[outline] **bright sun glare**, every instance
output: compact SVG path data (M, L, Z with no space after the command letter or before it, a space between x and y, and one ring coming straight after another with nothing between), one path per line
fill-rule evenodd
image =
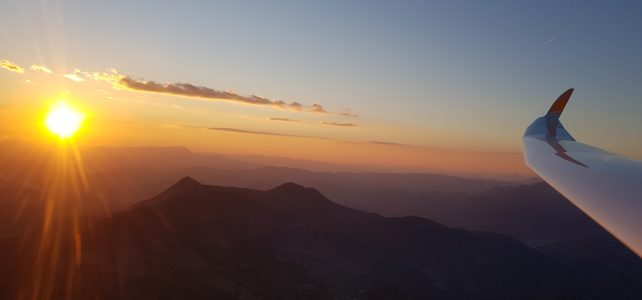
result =
M52 106L46 117L45 122L47 129L61 138L69 138L80 129L84 118L83 114L68 105L64 102L60 102Z

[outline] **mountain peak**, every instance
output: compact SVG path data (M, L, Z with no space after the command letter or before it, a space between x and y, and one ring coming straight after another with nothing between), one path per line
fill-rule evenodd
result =
M197 186L203 185L202 184L191 177L189 176L185 176L176 183L175 186L184 186L188 187Z
M136 207L157 204L173 197L177 195L186 194L190 194L200 190L200 188L205 186L189 176L185 176L177 182L155 197L145 201L132 205L132 207Z
M309 189L301 185L292 182L288 182L283 184L282 184L270 190L271 191L285 191L296 192L305 191Z
M287 182L267 191L266 195L268 195L271 197L275 197L279 199L284 200L288 199L293 201L298 202L302 200L306 200L305 203L310 203L310 201L321 203L327 203L331 201L326 198L317 190L313 188L309 188L292 182Z
M171 191L181 193L193 191L198 189L198 188L203 186L203 184L202 184L191 177L189 176L185 176L169 188L168 187L167 191Z

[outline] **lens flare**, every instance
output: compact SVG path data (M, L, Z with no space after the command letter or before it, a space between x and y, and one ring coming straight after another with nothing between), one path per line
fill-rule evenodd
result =
M84 115L68 105L64 102L60 102L52 106L45 119L45 126L49 131L63 139L69 138L81 128L84 119Z

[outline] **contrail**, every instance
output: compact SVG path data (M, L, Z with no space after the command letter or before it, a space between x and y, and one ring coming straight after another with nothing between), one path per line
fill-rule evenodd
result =
M552 39L548 40L541 45L546 45L558 39L558 37L553 37Z

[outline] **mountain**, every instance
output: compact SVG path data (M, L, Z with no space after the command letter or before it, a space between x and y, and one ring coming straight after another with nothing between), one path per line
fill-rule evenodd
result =
M642 260L592 219L546 183L541 182L536 184L508 187L496 187L453 206L450 214L445 218L426 213L421 215L452 226L491 231L508 234L589 276L600 282L616 287L620 290L640 294L642 293Z
M481 193L470 194L458 193L430 192L416 193L400 190L393 190L371 196L358 208L390 216L415 215L425 217L451 227L498 232L509 235L590 277L620 290L642 295L642 260L603 228L546 183L540 182L527 185L493 187Z
M243 160L247 156L231 156L195 153L183 147L102 147L82 149L77 152L62 148L57 144L28 144L10 140L0 141L0 167L3 171L0 178L38 187L44 186L59 166L61 161L74 162L73 168L80 167L88 184L88 191L94 194L94 198L101 198L102 211L91 213L104 213L122 209L141 199L152 197L160 187L168 186L188 173L202 182L219 185L266 189L284 182L294 181L307 186L313 186L336 201L351 207L367 209L378 195L398 190L418 193L431 191L446 192L478 193L494 186L516 184L504 181L476 178L466 178L446 175L423 173L390 173L313 171L294 168L275 167L273 164L294 165L298 162L321 170L337 168L327 164L296 160L279 159L270 160L268 156L258 160ZM69 184L78 184L71 179Z
M549 186L542 183L516 186L493 180L473 179L431 174L404 174L329 172L316 172L297 169L272 167L255 168L248 164L245 169L226 170L213 167L181 167L204 162L201 158L193 160L193 154L184 148L149 149L145 148L109 149L103 157L116 157L114 153L127 153L120 157L133 164L114 164L98 173L91 167L100 155L86 158L88 189L77 189L71 200L47 202L45 196L50 195L51 173L58 162L51 156L55 149L30 147L18 144L2 143L0 162L3 172L0 177L0 267L6 270L34 270L28 264L39 255L30 251L41 247L37 242L43 239L41 232L49 203L54 203L53 226L57 239L66 240L74 247L73 238L65 235L74 230L87 230L104 215L108 216L121 209L114 217L126 214L139 207L125 208L140 199L153 197L160 187L175 183L184 174L190 174L204 182L250 188L266 189L286 181L294 181L317 188L322 193L342 205L391 217L414 215L426 217L448 226L508 234L571 270L584 280L593 281L600 291L618 291L619 295L640 295L642 284L642 263L638 257ZM21 277L9 272L0 272L0 290L10 290L21 283ZM95 247L104 240L99 232L83 235L84 248ZM254 199L264 192L240 189L224 188L250 194L242 197ZM151 168L150 162L174 159L179 163L175 165L171 162L158 168ZM155 158L135 165L137 159L145 157L148 150L155 153L148 155ZM81 205L73 209L57 205L71 201ZM208 162L215 166L225 166L214 161ZM66 184L77 186L78 182L71 181ZM105 243L104 248L109 249L113 245ZM85 255L91 257L105 258L101 256ZM184 155L189 159L178 158Z
M307 170L278 167L263 167L251 169L226 169L207 167L191 167L178 169L140 168L118 169L107 171L89 173L92 182L98 183L110 197L115 209L131 204L140 199L152 197L158 190L158 186L168 186L186 174L190 175L202 182L226 186L234 186L255 189L267 189L281 183L295 181L300 184L314 187L335 201L347 206L364 210L379 212L382 207L394 209L403 212L397 205L390 205L390 196L405 202L398 194L437 193L444 193L449 196L453 193L464 194L479 193L496 186L503 186L515 183L475 178L468 178L437 174L421 173L396 174L390 173L315 172ZM416 205L411 203L406 206L413 207Z
M491 188L481 193L461 197L451 194L449 198L435 199L432 194L418 194L424 200L423 208L415 207L414 213L433 219L450 226L501 232L511 235L532 245L544 245L549 243L602 234L608 234L601 227L546 183L541 182L527 185L496 187Z
M429 299L561 299L618 296L617 292L585 278L570 268L504 235L449 228L429 220L417 217L385 217L348 208L332 202L314 189L288 183L266 191L203 185L189 177L184 178L156 197L136 204L83 232L82 259L72 273L73 285L59 278L51 292L56 295L71 295L76 298L143 299ZM58 257L57 263L65 265L64 259L74 260L70 257Z
M427 174L373 174L312 172L303 170L271 167L254 170L221 172L210 168L195 168L185 171L209 182L258 188L266 188L279 182L290 181L304 182L308 186L313 186L338 203L350 207L387 216L401 217L412 215L424 217L452 227L496 232L509 235L585 275L627 293L642 294L642 261L624 245L547 184L541 182L527 185L507 186L491 186L498 182Z

